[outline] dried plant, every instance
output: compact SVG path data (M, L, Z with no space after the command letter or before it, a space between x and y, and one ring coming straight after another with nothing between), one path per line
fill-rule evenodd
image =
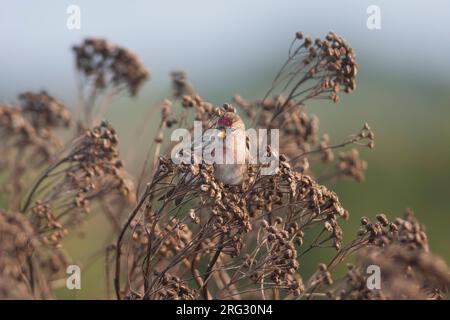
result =
M366 246L360 247L358 255L358 266L349 265L347 274L334 291L336 298L341 299L441 299L445 297L450 285L450 275L447 266L443 260L429 252L427 236L423 228L414 217L412 211L408 209L405 214L404 218L398 218L390 224L384 214L378 215L378 222L370 223L366 217L362 219L362 228L359 234L359 241L368 242ZM365 271L368 265L378 265L382 273L381 290L369 290L366 284L368 275ZM362 245L354 243L354 247Z
M118 240L104 248L105 260L106 298L114 291L117 299L424 299L444 298L448 289L450 272L444 262L430 253L426 233L410 212L390 222L383 213L373 223L363 216L360 230L353 240L345 241L341 221L350 217L329 183L346 177L362 182L368 165L359 155L358 147L374 148L374 134L369 125L333 145L328 134L319 135L319 119L308 112L306 105L314 99L325 99L337 103L342 92L349 93L355 89L358 66L353 49L339 36L331 32L323 39L313 39L297 32L289 50L288 58L279 71L266 95L261 100L249 101L235 94L233 104L215 105L204 100L181 70L172 73L173 97L161 103L161 119L144 155L132 151L143 158L133 163L139 174L132 178L119 156L117 133L107 121L100 121L113 98L124 92L135 96L149 74L135 55L102 39L88 39L74 48L79 84L81 120L79 119L75 138L68 141L56 139L58 130L70 128L71 117L65 105L44 92L20 94L18 107L0 106L1 158L0 169L13 173L3 184L11 186L8 209L0 210L0 298L52 298L54 285L64 276L64 269L71 260L64 250L63 240L67 234L84 222L89 214L105 214L112 227L112 238ZM279 161L272 175L262 174L265 165L247 161L239 167L242 176L233 184L223 177L224 168L207 162L181 163L171 160L174 144L167 140L168 129L184 128L193 132L192 120L201 121L203 129L229 127L234 130L247 127L280 130L280 152L268 146L264 151ZM312 252L332 247L336 253L330 261L320 263L316 272L306 278L301 265ZM383 271L382 290L368 290L366 266L377 264ZM336 276L335 269L351 257L357 257L341 280ZM24 154L33 155L36 166L31 170L13 159L27 159ZM36 178L23 195L25 185L18 182L26 173ZM153 118L155 112L152 108L145 120ZM139 129L137 135L144 135L145 129ZM110 289L112 273L114 290Z
M114 130L106 121L99 126L95 127L74 141L70 149L55 162L48 167L38 179L27 196L21 211L27 213L30 209L38 218L50 219L44 223L60 229L62 225L70 225L78 223L84 215L89 213L91 203L97 200L108 202L115 197L120 196L132 203L134 202L134 184L124 169L124 163L119 159L117 146L118 140ZM60 214L55 218L52 213L52 207L56 207Z
M304 37L303 33L298 32L289 49L288 58L276 76L271 87L267 93L263 101L276 91L278 96L286 96L286 98L280 99L276 99L273 106L276 110L273 115L266 120L265 124L267 125L277 117L283 113L287 112L292 105L302 106L307 101L313 99L329 99L336 103L339 102L339 93L342 91L348 94L356 88L356 75L359 68L352 48L346 43L344 39L331 32L323 39L317 38L314 40L310 37Z
M17 209L20 195L27 183L25 174L30 170L38 170L53 160L62 147L62 143L53 130L62 126L66 127L70 125L71 116L66 106L47 94L46 92L36 93L27 92L19 95L20 106L16 107L8 106L0 106L0 133L2 137L0 144L0 149L2 156L0 163L0 173L4 171L9 171L9 176L4 182L2 191L10 195L9 201L8 201L10 208Z
M149 77L149 73L135 54L122 47L114 45L103 39L95 38L87 38L79 45L73 47L79 79L80 110L84 118L80 124L88 128L94 124L93 113L96 111L98 117L102 117L107 107L115 97L123 92L128 92L131 96L135 96L145 80ZM101 93L105 98L100 103L96 110L96 101Z
M0 105L0 131L3 138L0 145L2 156L0 170L9 174L1 176L2 190L8 194L7 202L9 210L0 209L0 248L0 277L4 280L0 289L2 298L51 298L54 282L65 276L65 269L70 261L62 246L62 241L69 231L82 223L91 210L103 212L116 230L120 228L120 218L116 210L122 211L134 203L134 181L125 170L123 161L118 156L118 139L114 129L105 121L89 130L82 132L79 125L76 139L66 142L57 135L62 129L70 129L72 121L69 109L61 102L51 96L45 90L38 93L26 92L19 95L19 102L17 106ZM142 66L134 56L124 49L112 46L100 67L105 76L112 76L108 80L114 88L125 87L134 96L141 83L147 76ZM91 77L82 52L76 65L89 74L85 74L86 78ZM106 42L100 39L97 44ZM94 60L99 58L90 56Z
M41 91L40 93L26 92L19 95L19 98L22 112L32 125L35 128L42 130L48 130L48 128L68 127L71 122L71 114L65 105L51 96L45 91Z
M331 32L323 41L319 39L313 43L309 37L295 47L304 36L298 33L291 47L288 60L279 72L269 93L261 101L249 102L238 96L233 99L239 107L257 127L280 129L282 137L280 163L277 173L271 176L261 176L258 166L248 165L248 178L239 186L225 185L216 179L213 166L203 163L196 165L178 165L162 155L150 181L121 232L116 247L116 264L115 287L118 298L171 299L286 298L290 296L299 298L334 297L329 291L333 284L331 273L336 264L362 247L372 245L364 236L353 241L348 247L343 244L343 231L338 222L340 218L348 218L349 214L341 205L336 194L314 180L309 162L316 154L325 163L333 162L334 158L332 150L350 145L374 148L374 134L366 123L359 133L352 135L336 145L330 145L328 135L318 138L318 119L306 113L305 102L311 99L324 98L337 102L340 89L349 94L355 87L355 78L358 67L352 50L342 39ZM206 102L196 93L184 74L173 73L174 99L183 95L181 101L183 109L180 116L164 114L162 122L167 123L171 117L178 119L170 124L183 124L191 109L195 118L203 123L203 128L211 128L225 113L238 111L227 103L221 108ZM327 178L349 177L362 182L367 165L356 149L338 154L334 172ZM302 279L298 265L310 250L333 246L337 251L336 257L328 264L321 264L318 271L307 282ZM310 243L305 243L305 233L317 232ZM327 292L316 292L323 286L327 287ZM122 282L121 273L126 274L126 283ZM176 274L176 283L169 281Z
M26 290L20 289L18 291L23 291L25 296L31 292L31 288L29 285L28 274L26 268L30 253L36 246L36 242L34 238L34 231L31 225L23 215L19 214L10 214L0 209L0 249L1 254L0 259L0 276L2 279L8 279L8 282L1 282L1 290L3 298L9 295L15 296L15 292L6 288L18 284Z

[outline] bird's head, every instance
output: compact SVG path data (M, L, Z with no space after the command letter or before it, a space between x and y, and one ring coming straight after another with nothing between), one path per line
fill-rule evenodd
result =
M219 137L223 139L226 137L226 133L229 132L233 133L237 130L240 130L245 131L245 125L241 118L235 113L233 112L226 112L217 120L216 129L220 129Z

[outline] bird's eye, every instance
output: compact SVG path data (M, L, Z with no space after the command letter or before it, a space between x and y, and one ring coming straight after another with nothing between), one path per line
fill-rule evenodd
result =
M218 124L219 126L230 127L232 126L232 120L228 117L224 116L220 118L219 117Z

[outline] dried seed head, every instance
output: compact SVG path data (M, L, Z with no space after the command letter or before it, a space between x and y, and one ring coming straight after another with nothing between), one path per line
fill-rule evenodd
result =
M87 38L79 45L73 47L76 61L76 66L79 72L95 83L95 87L99 90L105 89L108 84L111 84L118 89L122 86L126 87L130 95L134 96L144 81L149 77L149 73L144 67L135 54L121 47L108 43L105 39L91 38Z

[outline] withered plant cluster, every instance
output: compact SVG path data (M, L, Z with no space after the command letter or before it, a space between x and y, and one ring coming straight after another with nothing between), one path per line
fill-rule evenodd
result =
M141 86L149 77L149 73L135 54L124 48L112 44L104 39L94 38L89 38L79 45L72 48L75 54L76 67L79 84L79 110L84 118L85 125L92 126L94 121L99 121L92 118L95 113L99 117L103 117L106 109L111 102L111 100L121 93L126 92L131 96L135 96ZM101 102L95 103L100 98L102 98Z
M353 50L341 37L329 32L324 39L313 39L297 32L289 49L288 58L279 71L266 95L261 100L249 101L236 94L232 104L218 106L204 100L196 91L183 71L172 72L173 96L161 103L161 119L144 155L130 149L141 158L131 163L137 175L133 178L119 157L117 133L109 123L101 120L112 99L124 91L135 96L149 74L135 55L102 39L88 39L73 48L80 81L79 118L74 127L67 107L45 92L20 94L18 106L0 106L1 156L0 171L7 207L0 210L0 298L54 298L54 290L65 276L65 267L71 260L64 249L63 240L68 233L87 221L89 214L104 214L111 224L112 236L117 239L105 248L105 277L108 299L112 294L119 299L444 299L450 282L450 274L445 262L430 253L424 228L408 209L404 217L390 220L382 213L373 222L363 216L360 230L353 240L345 239L341 221L351 217L331 188L333 182L343 178L363 181L368 164L359 157L358 148L374 148L374 133L366 122L357 132L333 144L328 134L319 135L319 119L307 111L306 104L318 98L338 103L340 95L355 90L358 67ZM168 140L170 130L177 128L193 129L192 119L201 121L204 128L215 127L222 116L239 113L248 127L280 130L280 153L267 147L266 153L278 156L279 166L273 175L262 175L260 164L246 164L245 176L241 184L228 185L217 179L214 165L203 162L193 164L177 163L171 160L172 143ZM320 263L312 276L306 278L302 266L314 250L335 250L332 260ZM369 289L367 268L370 264L379 266L382 272L381 289ZM72 130L69 142L57 138L60 129ZM336 275L335 268L344 263L349 263L344 278ZM153 108L149 113L153 119L156 112Z
M134 55L125 49L109 44L105 41L88 39L76 49L76 66L80 74L93 91L89 101L80 100L82 115L75 127L69 107L46 92L26 92L19 95L17 105L0 105L0 126L1 142L0 177L2 192L1 201L7 206L0 210L0 298L54 298L53 290L65 284L66 268L71 261L63 246L63 240L69 232L84 223L91 213L103 213L111 223L113 230L120 230L121 213L135 203L135 190L133 178L127 173L118 152L118 137L113 127L107 121L100 121L94 126L89 123L93 120L89 116L93 109L99 109L94 97L105 91L119 93L125 87L133 96L149 74ZM94 84L89 82L96 76Z

